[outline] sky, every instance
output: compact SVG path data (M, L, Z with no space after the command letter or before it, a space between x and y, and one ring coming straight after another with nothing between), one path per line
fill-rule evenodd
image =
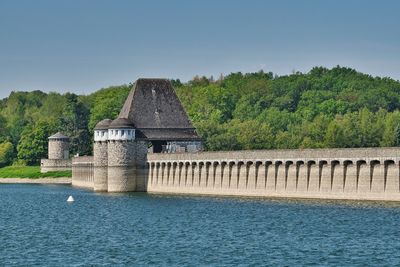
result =
M279 75L289 74L295 71L307 72L314 66L333 67L337 65L349 67L371 75L400 79L400 1L394 0L270 0L142 0L74 0L0 0L0 99L8 96L11 91L25 91L38 90L87 94L104 87L129 83L140 77L174 78L186 81L197 75L215 76L239 71L243 72L270 71Z

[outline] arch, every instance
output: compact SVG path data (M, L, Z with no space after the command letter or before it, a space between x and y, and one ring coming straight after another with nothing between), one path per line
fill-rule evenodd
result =
M237 186L238 177L239 173L238 170L238 166L235 161L231 161L228 163L229 167L229 188L236 188Z
M340 165L340 161L338 160L332 160L331 163L332 166Z
M182 185L186 186L187 185L187 181L189 173L189 168L191 164L190 162L186 161L185 160L184 167L184 184Z
M319 166L321 166L329 163L328 162L327 160L320 160L319 162Z
M260 188L264 188L265 184L266 174L266 168L262 161L258 160L256 160L255 163L255 174L256 172L255 181L255 189Z
M250 184L250 187L255 190L257 177L257 165L254 161L250 160L246 162L246 182L245 180L246 188L248 188Z
M246 187L247 173L247 166L245 161L240 160L237 164L238 168L238 175L237 188L244 188Z
M173 162L172 165L172 185L175 185L177 181L177 176L179 172L178 167L178 162Z
M209 181L210 179L210 171L212 164L212 162L208 161L206 161L205 166L206 173L205 176L206 174L205 186L208 187L210 183Z
M297 165L295 161L289 160L285 162L285 187L284 185L285 190L290 191L296 191L297 187Z
M161 184L164 184L164 181L166 173L165 172L166 164L167 163L163 162L161 164Z
M319 163L319 190L322 191L328 192L331 190L332 184L332 175L330 162L329 162L326 160L320 160Z
M211 176L212 180L211 184L213 188L215 185L218 174L217 173L217 169L219 165L219 162L217 161L213 161L212 164L212 172Z
M384 191L392 193L391 192L395 193L399 192L400 188L399 174L399 170L396 165L395 161L392 159L386 159L388 160L384 160Z
M286 186L286 163L278 160L278 161L275 162L275 191L284 191Z
M308 166L306 161L302 160L297 160L296 163L296 191L300 191L305 192L307 191L308 181Z
M314 160L308 160L307 163L308 167L309 166L313 164L316 164L316 161Z
M340 192L341 193L344 191L346 182L346 177L347 177L345 168L344 164L342 164L340 160L338 160L334 159L333 161L332 159L330 163L331 167L331 190L336 193ZM356 173L354 168L354 172L352 169L351 174L351 180L354 181L356 177L355 176Z
M371 173L371 184L370 189L371 187L371 192L376 193L383 193L384 191L385 178L384 175L384 165L382 165L380 160L376 159L370 161Z
M221 176L221 189L222 187L227 188L228 186L227 182L228 178L227 180L226 169L227 163L226 161L222 161L220 162Z
M178 162L178 185L180 186L181 184L182 172L184 164L183 162Z
M372 167L378 164L380 164L380 160L372 160L371 159L370 164Z
M361 193L369 192L371 188L372 177L371 176L371 165L365 160L358 160L356 161L357 169L356 190L358 192L363 192Z

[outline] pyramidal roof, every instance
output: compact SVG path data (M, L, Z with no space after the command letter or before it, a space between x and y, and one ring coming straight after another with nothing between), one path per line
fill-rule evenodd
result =
M169 80L165 79L143 79L138 79L130 92L120 113L118 118L128 119L146 138L151 139L169 140L190 139L200 139L195 130L172 86Z

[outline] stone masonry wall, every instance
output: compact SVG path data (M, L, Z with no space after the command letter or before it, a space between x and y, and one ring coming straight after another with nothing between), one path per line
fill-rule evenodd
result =
M49 140L48 145L48 159L64 159L64 151L68 151L69 149L69 143L64 140L59 140L55 139L57 140Z
M72 166L72 163L70 159L65 160L63 159L43 159L41 160L40 169L42 173L44 173L52 171L64 171L71 170Z
M246 151L212 152L172 154L148 154L149 165L148 192L167 193L202 194L253 196L343 199L392 200L400 201L400 148L368 148L364 149L318 149L296 150Z
M108 185L108 146L107 142L94 142L93 148L94 172L94 190L97 191L107 191Z
M94 168L93 157L88 156L84 156L82 157L74 157L72 160L72 184L73 186L89 188L93 189L94 187Z
M400 148L368 148L364 149L324 149L257 151L238 151L162 154L147 154L147 166L142 169L143 173L138 175L147 175L147 179L142 180L148 192L159 193L205 194L272 197L318 198L333 199L379 200L400 201ZM115 171L116 175L131 177L132 173L137 173L138 166L142 166L145 157L134 164L128 160L117 156L115 162L109 166L109 172ZM137 144L128 149L131 153L135 153L146 146ZM125 149L115 149L113 153L116 156ZM117 171L113 170L116 166Z
M147 143L142 141L110 141L108 144L108 192L113 192L136 191L137 184L139 190L143 190L144 185L143 184L146 177L142 174L146 166L147 147Z

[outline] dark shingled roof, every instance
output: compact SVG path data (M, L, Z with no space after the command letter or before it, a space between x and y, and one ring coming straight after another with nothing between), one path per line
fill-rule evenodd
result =
M140 131L143 137L152 140L201 140L188 117L169 80L165 79L138 79L130 92L120 113L118 118L124 118L128 119L134 124L136 129Z
M60 132L57 132L57 133L49 137L48 139L64 139L68 140L70 139L69 137L65 135Z
M111 125L110 123L109 128L133 128L134 126L134 124L129 120L125 118L118 118L111 122Z
M112 121L111 119L104 119L97 123L94 129L97 130L104 130L108 129L108 128L110 125Z

